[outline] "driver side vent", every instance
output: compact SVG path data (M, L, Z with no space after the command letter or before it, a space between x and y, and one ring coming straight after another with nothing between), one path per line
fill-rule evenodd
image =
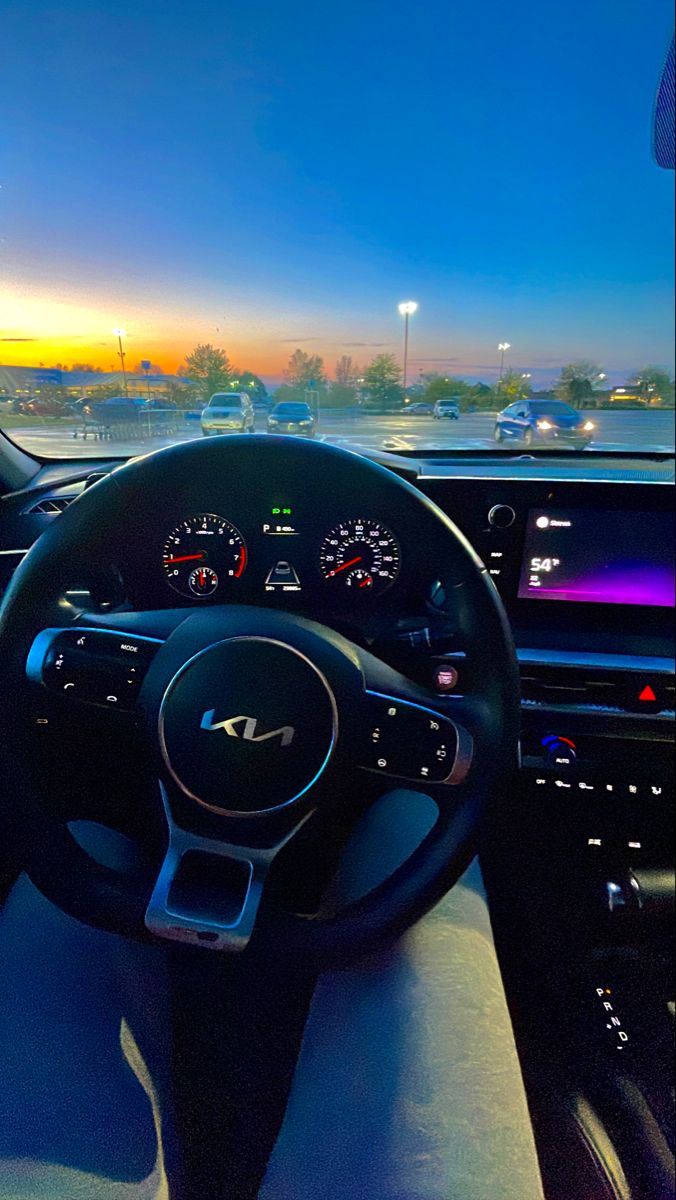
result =
M74 496L66 496L62 497L45 497L24 511L24 515L57 515L63 512L76 497Z

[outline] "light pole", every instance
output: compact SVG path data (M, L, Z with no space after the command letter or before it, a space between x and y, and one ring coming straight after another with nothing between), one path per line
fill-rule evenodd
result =
M152 364L150 360L142 360L140 364L146 378L147 393L148 403L150 403L151 397L151 389L149 379Z
M507 342L502 342L498 344L498 348L501 352L500 369L498 384L498 389L499 391L503 382L505 352L511 348L511 344Z
M417 302L411 301L399 303L398 310L400 315L404 316L405 327L404 330L404 347L403 370L403 387L405 396L407 385L408 355L409 321L409 317L417 311L418 306Z
M531 373L524 372L521 376L523 383L522 383L520 399L525 398L526 389L529 387L528 382L532 377Z
M123 377L123 383L125 396L128 400L128 388L125 361L125 354L122 343L122 339L126 334L124 329L117 328L112 330L112 334L118 338L118 355L120 359L121 366Z

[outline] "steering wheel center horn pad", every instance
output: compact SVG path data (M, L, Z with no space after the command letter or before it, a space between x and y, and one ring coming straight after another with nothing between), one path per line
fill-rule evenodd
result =
M159 739L164 762L173 780L187 796L217 813L233 817L270 813L298 801L318 780L330 760L338 736L338 712L335 697L324 675L302 652L281 641L259 636L240 636L224 640L197 653L175 674L162 699L159 721Z

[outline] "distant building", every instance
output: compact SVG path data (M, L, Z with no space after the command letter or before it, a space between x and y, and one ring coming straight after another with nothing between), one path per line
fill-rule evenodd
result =
M65 388L75 395L95 395L98 388L113 386L121 392L125 389L123 372L90 372L70 371L58 369L15 366L0 366L0 394L19 398L23 396L38 396L42 389L53 387ZM162 392L172 383L189 383L184 377L173 375L141 375L128 373L126 378L129 390L135 393Z
M656 394L654 390L646 395L643 386L639 383L635 383L613 388L610 394L610 399L611 403L645 407L649 405L657 405L661 404L661 397Z

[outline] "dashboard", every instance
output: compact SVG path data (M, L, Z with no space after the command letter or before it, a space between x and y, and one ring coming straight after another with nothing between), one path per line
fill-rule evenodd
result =
M674 474L640 472L578 479L579 460L564 474L560 462L521 462L510 473L486 462L469 471L466 463L390 462L452 519L483 560L512 618L517 641L570 634L578 648L623 650L629 653L670 653L674 604ZM102 605L115 606L126 600L132 607L201 606L226 602L275 605L354 616L395 611L406 615L424 611L437 574L406 514L381 511L377 497L327 494L320 481L263 477L251 494L236 494L225 479L206 490L198 480L186 482L141 515L130 514L120 541L115 581ZM106 467L61 485L53 467L46 469L46 481L0 501L0 590L30 544ZM72 591L85 596L86 564L73 564Z
M143 559L125 569L128 583L146 608L146 595L158 604L245 602L303 604L310 598L325 609L365 611L374 597L381 598L400 577L403 559L399 536L379 515L338 515L332 511L309 514L301 503L262 499L259 515L236 506L241 527L218 511L187 513L161 535L162 545L154 545L151 564L145 543ZM673 520L669 513L654 505L654 497L639 497L642 508L605 507L575 506L569 490L498 503L486 507L477 496L477 508L466 515L447 492L439 501L460 528L474 524L471 540L480 544L489 571L510 607L528 617L524 602L574 603L576 623L595 625L595 613L585 606L598 605L643 610L644 619L657 632L663 624L654 610L674 610L676 600ZM560 625L551 608L547 618ZM599 500L609 506L614 497Z
M387 462L452 519L485 564L502 597L511 623L521 668L523 727L523 784L527 792L573 823L576 850L623 839L624 852L654 857L666 843L662 820L673 794L674 668L674 511L673 464L653 470L616 462L590 466L585 479L559 459L524 461L510 468L506 460ZM179 480L171 494L155 498L115 530L116 555L104 577L93 578L84 564L74 564L67 598L78 607L160 609L234 603L280 607L319 619L365 645L425 687L445 693L471 687L471 669L452 624L439 617L434 604L440 576L446 569L420 535L410 504L385 513L377 495L329 491L321 479L299 479L276 473L271 462L252 489L243 491L224 478L206 491L199 480ZM49 476L44 487L5 497L0 505L0 574L7 580L26 548L87 485L86 470L69 483ZM621 808L594 807L601 797L618 799Z
M413 618L428 612L440 565L431 560L407 511L382 512L378 497L328 494L321 480L277 478L267 472L256 487L243 495L226 480L205 492L199 480L183 482L141 514L130 513L118 535L118 551L107 580L87 578L87 564L74 564L71 594L86 601L91 588L100 607L156 608L234 603L277 605L359 623L394 615ZM416 463L412 472L405 460L395 465L456 524L484 562L507 608L518 645L642 655L673 654L674 558L673 481L628 480L621 472L603 479L575 479L577 464L561 479L560 464L537 461L537 479L525 462L510 474L483 465L483 472L466 473L466 463L435 469L434 462ZM25 550L90 481L85 470L79 479L63 484L57 482L4 497L0 505L0 592Z

